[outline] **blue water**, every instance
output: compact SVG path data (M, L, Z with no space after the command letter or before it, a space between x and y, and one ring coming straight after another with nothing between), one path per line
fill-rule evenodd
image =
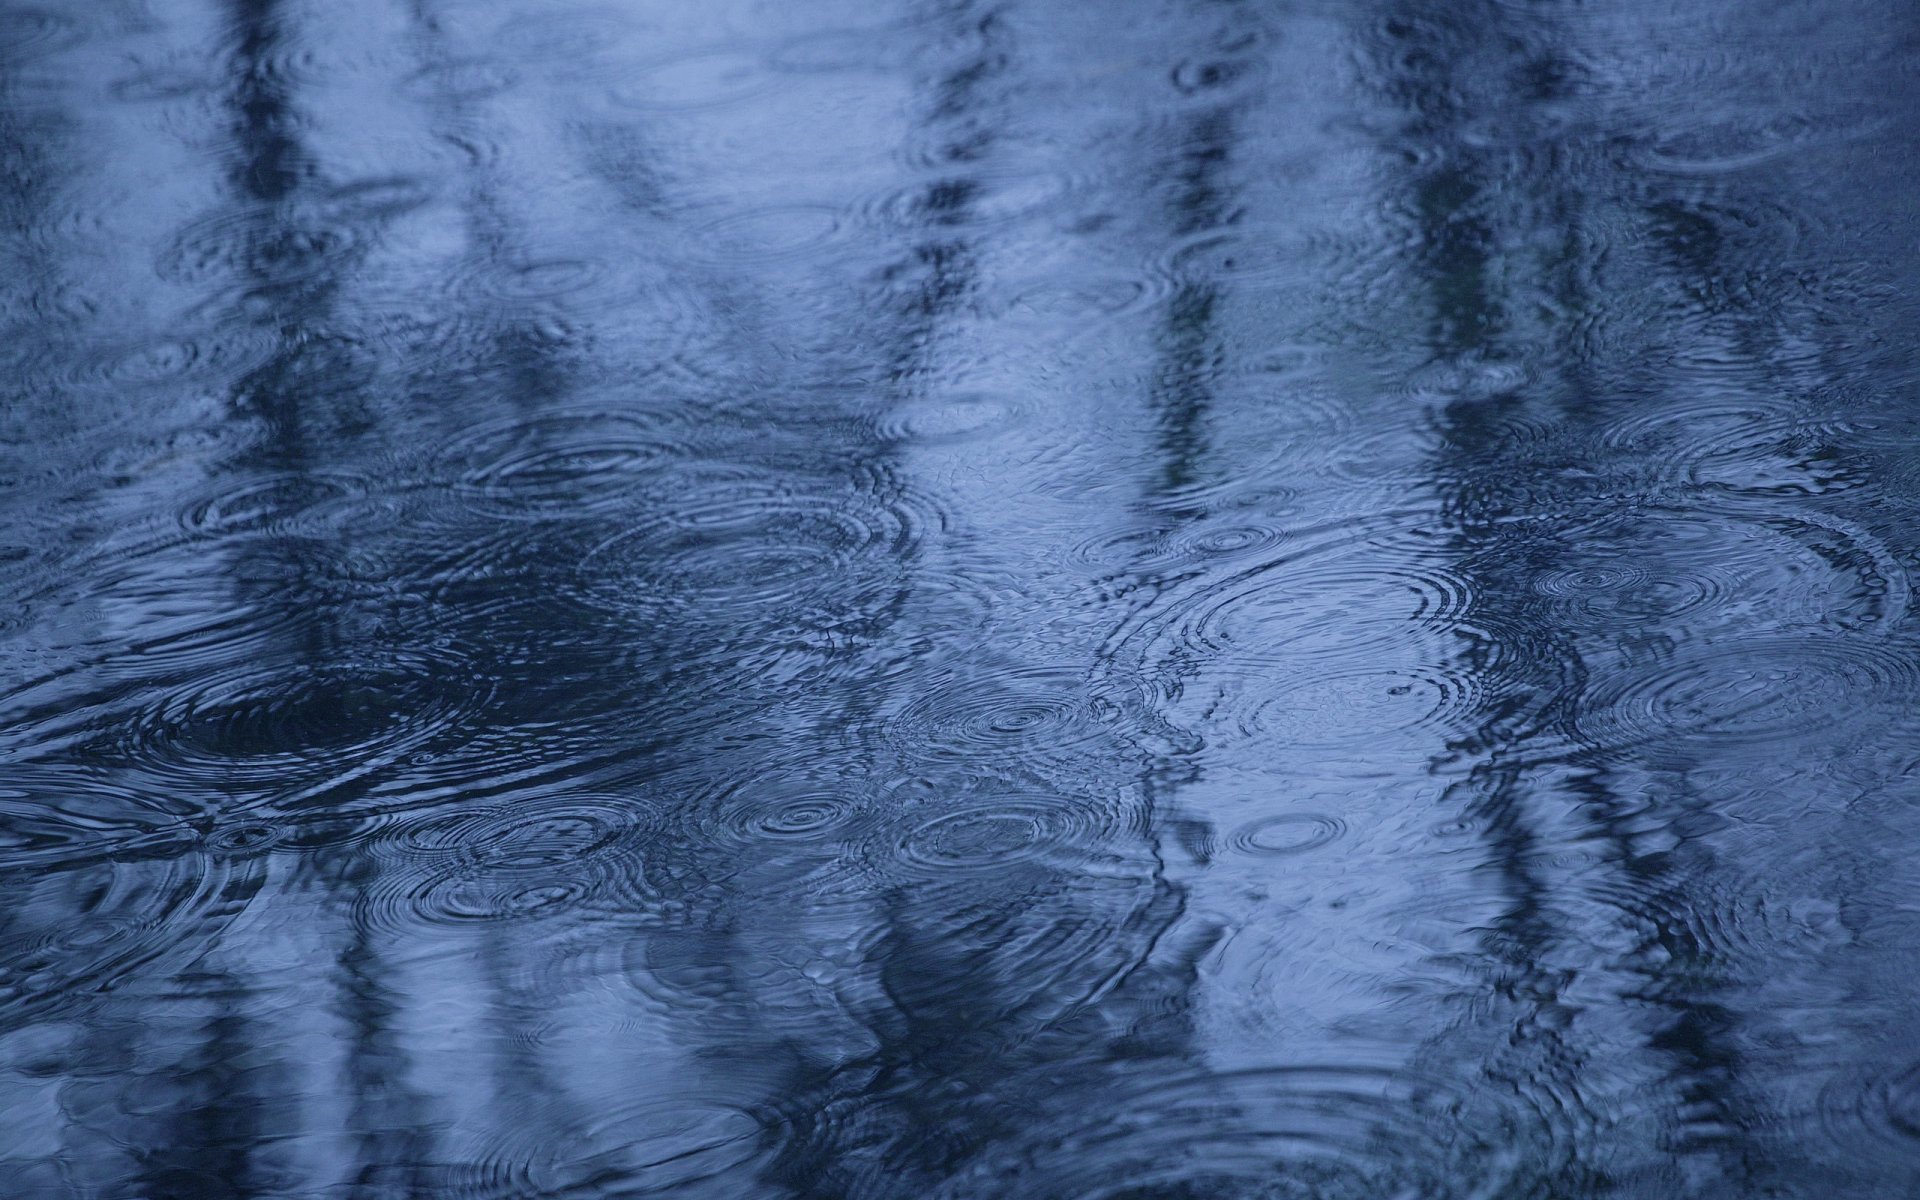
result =
M461 0L0 0L0 1197L921 1200L1562 1200L1920 1196L1920 396L1920 11L1907 0Z

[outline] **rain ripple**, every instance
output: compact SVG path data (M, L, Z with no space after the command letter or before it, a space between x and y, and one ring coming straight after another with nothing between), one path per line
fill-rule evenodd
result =
M1307 678L1289 681L1265 690L1257 700L1243 703L1246 710L1237 720L1239 734L1288 748L1328 749L1382 744L1439 744L1451 732L1467 726L1487 707L1482 676L1459 669L1424 668L1407 670L1315 671Z
M245 872L236 872L231 858L218 858L197 840L183 837L112 857L92 857L32 871L12 871L0 889L6 916L0 919L4 952L0 954L0 1028L31 1021L41 1012L74 1004L78 998L107 991L131 974L169 955L197 956L217 927L240 912L249 894Z
M758 881L796 910L809 913L869 907L883 891L887 880L868 855L868 841L876 836L890 803L885 789L863 777L821 777L777 772L694 794L650 849L659 872L682 887L707 887L736 872Z
M1836 1144L1856 1147L1880 1159L1903 1177L1910 1170L1911 1157L1920 1141L1920 1062L1896 1063L1888 1069L1872 1073L1855 1072L1831 1082L1818 1097L1819 1117L1825 1131Z
M481 922L596 911L626 919L657 909L657 894L647 876L648 844L661 819L655 805L641 796L563 792L513 795L484 806L464 806L448 812L411 814L393 820L368 847L378 869L373 882L361 895L358 909L371 926L398 930L414 924L452 926Z
M469 432L441 451L435 474L451 480L457 495L479 513L511 520L535 520L593 513L618 506L670 479L664 465L688 459L696 443L687 421L666 409L633 407L618 409L586 406L500 420Z
M720 469L680 475L685 490L672 510L647 518L591 546L581 562L584 583L578 598L589 605L615 611L665 613L690 607L706 622L721 619L729 612L748 617L830 610L848 597L894 575L888 566L911 552L919 532L907 512L863 495L825 493L798 480L787 483L763 473Z
M1473 584L1450 566L1422 555L1356 546L1343 551L1316 552L1309 544L1287 554L1288 543L1281 554L1236 571L1204 575L1186 586L1170 589L1131 617L1118 643L1153 671L1182 665L1225 669L1235 674L1255 674L1309 655L1327 662L1395 648L1418 647L1424 639L1455 627L1473 603Z
M314 284L336 275L363 253L374 231L355 214L349 219L320 210L293 213L264 208L237 208L213 213L180 229L160 251L155 270L169 282L202 287L230 280L230 286L281 287Z
M1920 681L1920 659L1904 646L1828 636L1772 636L1734 642L1704 644L1643 665L1623 666L1600 679L1583 699L1577 723L1582 740L1597 749L1616 750L1634 747L1679 753L1712 745L1804 747L1844 723L1852 738L1866 737L1904 710L1902 701Z
M1871 632L1891 631L1907 610L1910 590L1905 568L1878 538L1839 518L1788 510L1746 511L1636 505L1629 509L1552 522L1550 539L1535 540L1525 521L1517 524L1503 551L1581 560L1580 565L1548 567L1531 580L1536 611L1561 629L1585 635L1662 634L1681 639L1694 629L1782 632L1792 629Z
M412 651L380 657L318 663L259 664L202 676L167 691L136 714L113 739L98 747L123 764L199 787L273 790L318 782L338 773L356 774L405 762L409 757L466 734L484 711L494 685L450 653Z
M1024 1130L1018 1150L998 1144L936 1195L956 1197L1044 1196L1066 1200L1115 1200L1151 1196L1232 1196L1350 1198L1441 1198L1539 1194L1563 1158L1568 1134L1559 1113L1483 1089L1472 1092L1435 1077L1357 1066L1286 1066L1180 1076L1115 1078L1098 1103L1068 1107L1078 1115Z
M1053 759L1111 736L1111 702L1090 687L1084 671L1077 668L1029 666L986 673L958 673L930 679L913 688L911 698L867 735L913 757L954 762L992 761L1004 763Z
M987 873L1001 878L1006 869L1022 863L1050 863L1064 868L1106 858L1111 847L1138 817L1125 804L1107 804L1086 796L1005 794L990 786L977 795L964 793L948 801L911 806L882 837L876 851L883 863L902 867L914 874L946 879L954 873Z

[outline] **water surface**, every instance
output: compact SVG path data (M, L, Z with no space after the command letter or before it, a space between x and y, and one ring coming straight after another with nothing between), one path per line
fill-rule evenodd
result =
M1920 567L1919 236L1912 196L1920 115L1920 11L1899 0L1262 0L715 0L101 0L36 7L2 1L0 43L0 1193L21 1197L614 1197L1208 1200L1905 1196L1920 1190L1920 645L1909 576Z

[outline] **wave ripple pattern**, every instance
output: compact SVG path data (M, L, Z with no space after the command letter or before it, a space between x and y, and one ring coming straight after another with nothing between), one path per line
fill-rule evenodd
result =
M0 1197L55 1200L1786 1200L1920 1196L1920 635L1911 582L1920 568L1920 23L1909 0L0 0Z

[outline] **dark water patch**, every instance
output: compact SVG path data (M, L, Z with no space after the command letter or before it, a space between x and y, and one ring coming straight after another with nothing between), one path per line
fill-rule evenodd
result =
M183 782L253 789L278 789L315 781L335 771L357 773L392 765L462 731L484 707L495 685L475 673L460 690L443 686L458 659L444 655L413 653L320 665L256 665L209 676L169 690L146 705L102 750L133 768Z

